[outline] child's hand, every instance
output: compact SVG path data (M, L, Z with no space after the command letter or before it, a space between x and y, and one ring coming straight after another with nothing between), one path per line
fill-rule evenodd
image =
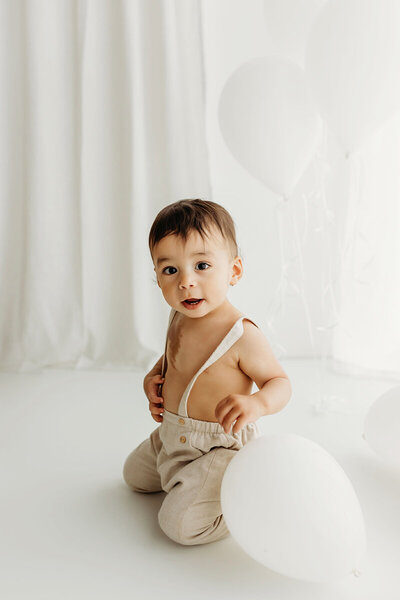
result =
M163 419L162 414L164 411L163 404L163 400L162 396L159 396L159 388L160 384L164 383L165 378L164 378L159 374L146 378L145 379L143 385L144 390L147 397L149 401L149 409L151 413L152 418L157 422L162 422Z
M226 434L229 432L235 420L237 420L232 430L232 433L238 433L247 423L256 421L261 415L260 410L258 405L250 395L235 394L231 394L219 402L216 407L215 412L216 419L224 429Z

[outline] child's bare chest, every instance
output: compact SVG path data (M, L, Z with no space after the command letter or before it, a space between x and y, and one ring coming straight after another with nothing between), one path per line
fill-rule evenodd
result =
M203 366L229 330L228 326L195 331L186 329L179 323L172 323L168 335L166 355L168 364L162 391L165 409L176 414L182 397L188 385L194 376ZM250 378L241 371L238 364L238 344L234 344L227 351L223 351L222 355L199 374L189 394L187 404L187 413L189 417L196 419L216 422L215 409L217 405L223 398L232 393L240 393L247 394L251 393L252 385Z

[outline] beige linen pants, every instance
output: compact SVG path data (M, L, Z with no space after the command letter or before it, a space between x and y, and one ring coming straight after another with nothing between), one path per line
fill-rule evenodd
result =
M213 542L228 536L229 532L222 514L220 499L220 492L222 480L225 470L235 453L249 441L260 436L256 423L249 423L238 433L226 433L219 423L203 421L181 416L164 410L162 424L127 457L123 469L123 477L128 486L137 492L147 493L165 491L167 494L158 513L158 521L161 528L168 537L180 544L193 545Z

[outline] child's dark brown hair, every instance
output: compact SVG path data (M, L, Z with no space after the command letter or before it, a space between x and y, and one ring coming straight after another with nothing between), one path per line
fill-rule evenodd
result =
M224 239L227 239L234 257L238 255L238 249L236 239L235 226L232 218L226 209L216 203L200 199L184 199L165 206L157 215L150 230L149 237L149 246L151 254L155 245L166 236L170 234L175 234L186 240L191 231L196 230L201 236L204 241L207 236L212 225L218 228Z

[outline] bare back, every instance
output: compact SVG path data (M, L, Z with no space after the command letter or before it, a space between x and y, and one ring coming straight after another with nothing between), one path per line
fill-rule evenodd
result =
M203 365L238 319L243 315L236 311L226 316L226 319L203 326L201 322L193 322L179 313L175 313L167 335L166 354L167 366L162 392L165 409L176 414L183 394L192 378ZM200 420L216 422L215 409L218 403L229 394L237 393L242 394L251 394L253 381L239 368L238 341L233 346L198 376L190 392L187 405L187 413L189 417Z

